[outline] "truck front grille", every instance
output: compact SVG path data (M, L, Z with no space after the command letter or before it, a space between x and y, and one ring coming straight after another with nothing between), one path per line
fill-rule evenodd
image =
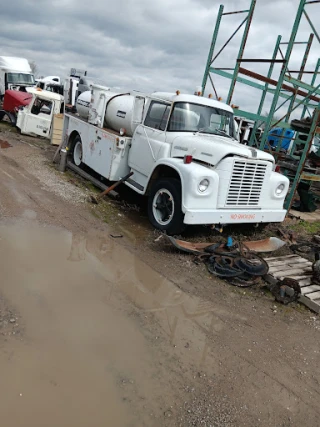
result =
M226 207L259 207L260 199L267 167L267 164L242 160L234 160L232 175L231 177L226 202Z

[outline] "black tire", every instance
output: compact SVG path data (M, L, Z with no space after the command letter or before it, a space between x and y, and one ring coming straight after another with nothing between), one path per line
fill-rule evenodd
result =
M75 161L75 151L78 143L80 143L81 144L81 148L82 150L82 145L81 137L78 135L76 135L71 144L70 155L71 153L71 160L76 166L81 167L83 164L81 160L80 163L79 163Z
M165 232L170 235L179 234L187 227L183 222L184 215L181 209L182 202L181 193L181 184L179 180L171 178L166 179L161 179L155 182L149 194L148 201L148 216L151 223L155 228ZM162 208L156 208L155 202L158 200L158 205ZM162 196L164 200L159 200ZM170 199L170 194L172 198L172 202ZM172 211L172 205L173 207L173 214ZM157 200L155 200L156 196Z

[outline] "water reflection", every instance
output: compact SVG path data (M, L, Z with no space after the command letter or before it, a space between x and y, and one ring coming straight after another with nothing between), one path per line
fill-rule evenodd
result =
M87 236L73 236L70 251L69 259L74 260L76 253L79 261L89 257L92 262L96 264L96 268L106 281L106 285L110 287L109 301L112 300L113 290L117 287L140 309L146 314L153 313L160 322L161 326L168 337L172 345L178 345L192 342L192 349L198 353L198 362L200 366L205 364L208 352L208 340L212 340L212 335L221 333L225 327L225 323L223 319L224 311L215 307L211 303L185 293L173 283L155 271L140 259L107 235L93 229Z

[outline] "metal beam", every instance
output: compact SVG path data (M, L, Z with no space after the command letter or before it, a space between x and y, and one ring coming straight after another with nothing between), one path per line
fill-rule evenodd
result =
M294 85L313 92L320 94L320 90L314 91L314 86L311 85L300 80L289 76L285 76L284 79L285 81Z
M296 89L292 87L285 84L281 84L280 87L278 81L274 80L275 79L268 78L262 75L240 67L238 72L245 75L275 86L279 86L279 92L280 92L280 88L290 92L295 93ZM289 81L289 78L291 83L295 84L300 85L296 83L302 82L292 78L284 76L283 80ZM299 95L305 97L309 94L308 93L300 90L297 90L297 95ZM310 99L311 99L317 102L320 102L320 98L317 97L311 94ZM303 84L302 88L307 88L309 91L310 85L304 84ZM316 92L320 94L320 92Z
M317 39L320 44L320 38L311 20L309 16L305 10L303 10L303 12L312 29L312 30L317 38Z
M243 36L242 39L239 50L238 57L237 59L242 59L247 40L251 23L252 21L254 11L256 4L256 0L251 0L251 3L249 11L247 18ZM226 103L230 105L232 98L234 91L235 86L239 71L240 64L237 61L233 75L233 79L232 79L227 98Z
M320 72L318 71L303 71L303 74L312 74L312 75L316 74L320 74ZM290 70L290 73L300 73L300 71L298 70L296 71Z
M280 92L281 94L281 89L288 89L283 86L283 80L287 71L287 65L289 62L296 37L302 16L306 0L300 0L300 2L290 37L284 59L286 60L282 67L279 78L277 82L275 94L272 101L269 112L268 120L266 122L265 130L262 136L260 147L264 147L267 139L269 130L270 130L272 121L278 101ZM299 90L301 97L306 95ZM319 103L320 98L315 100Z
M237 59L237 62L244 62L261 63L284 63L286 62L285 59L262 59L256 58L254 59Z
M211 61L210 66L213 63L222 52L229 43L241 28L247 20L247 16L232 34L224 44L215 56Z
M319 111L320 104L319 104L312 121L311 127L301 157L296 173L295 177L291 186L289 194L285 203L285 207L288 211L290 209L292 202L302 175L306 160L307 160L307 155L309 152L317 129L317 125L319 121L320 117L320 109Z
M229 12L223 13L224 16L227 15L239 14L249 12L249 10L243 10L239 11Z
M266 96L269 91L269 86L267 82L264 87L264 89L261 95L261 97L257 113L259 115L261 115L265 100ZM278 35L274 50L272 57L272 59L276 59L281 41L282 38L281 35ZM256 131L258 128L258 122L255 122L249 141L249 145L251 146L254 144ZM270 64L267 76L269 78L271 78L274 67L274 63L275 62L271 63ZM288 99L290 98L286 98L286 100Z
M292 111L293 111L297 108L303 104L304 99L297 103L297 104L293 109L292 107ZM315 87L313 91L318 91L320 87L320 83L319 85ZM276 124L283 120L286 116L286 115L284 116L276 122ZM308 93L310 94L307 94L306 98L310 98L312 92Z
M300 70L298 76L298 80L300 81L303 76L304 71L308 58L312 44L314 38L314 34L311 33L309 37L308 41L303 58L301 64ZM288 122L290 118L292 108L293 108L296 97L296 93L294 93L289 105L287 115L285 119L286 122ZM286 79L286 76L283 78Z
M209 52L207 61L203 78L202 85L202 93L204 94L208 78L210 65L211 65L211 61L214 51L216 44L217 39L220 26L221 22L222 14L223 14L224 6L220 4L219 11L217 16L216 25L213 34Z
M319 58L316 65L315 70L315 72L312 78L311 82L311 86L314 86L317 78L318 71L320 67L320 58ZM301 113L301 118L304 118L306 111L308 111L307 105L306 104L303 108L302 115Z
M307 44L307 42L296 42L295 40L294 45L298 44L296 45L301 44ZM283 42L279 43L282 45L286 45L290 42Z
M259 84L250 80L246 79L242 77L238 77L237 80L240 83L242 83L252 87L259 90L264 91L266 90L265 87L267 86ZM223 70L210 67L210 72L221 76L227 78L231 79L233 78L233 74L225 72ZM283 92L281 92L279 96L280 97L288 99L292 98L291 97L291 95L289 95ZM267 92L273 94L275 93L275 89L267 88Z
M234 109L234 115L237 117L241 117L245 119L253 121L260 122L260 125L266 121L267 119L267 117L253 113L243 110L238 109ZM290 128L290 126L286 123L282 122L278 124L282 126L280 127ZM276 122L275 119L274 122Z

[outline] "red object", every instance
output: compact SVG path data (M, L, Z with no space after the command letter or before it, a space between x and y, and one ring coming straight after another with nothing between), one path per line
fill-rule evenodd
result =
M32 97L32 94L26 92L11 90L6 90L5 92L3 104L3 110L7 111L8 112L14 113L16 109L20 106L24 106L28 105L31 101Z
M184 158L184 162L185 164L189 164L191 163L193 158L192 155L185 155Z
M280 166L278 165L277 164L275 168L275 172L281 173L280 172Z

